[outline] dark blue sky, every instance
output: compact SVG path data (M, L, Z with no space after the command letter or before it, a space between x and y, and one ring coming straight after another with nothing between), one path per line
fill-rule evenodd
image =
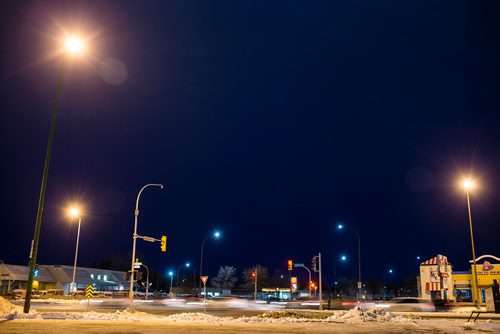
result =
M337 270L348 276L356 276L356 235L334 230L338 220L358 228L362 241L363 277L380 279L385 268L392 267L400 277L417 270L416 255L429 259L439 253L446 255L458 270L465 270L471 256L465 196L454 187L459 174L471 171L480 179L482 189L471 197L477 254L500 255L498 221L500 212L499 143L500 32L499 5L497 1L316 1L310 4L302 1L35 1L2 5L0 58L2 171L0 182L1 212L0 259L17 264L27 263L33 231L60 57L47 60L64 28L90 37L91 55L68 66L58 117L40 243L38 263L72 264L76 229L63 215L65 203L76 199L85 203L79 258L84 266L109 254L130 252L135 200L138 190L146 183L164 182L166 190L148 189L140 200L139 234L169 237L168 253L160 253L159 246L139 241L138 249L156 269L176 268L187 259L198 264L201 240L217 227L223 232L222 240L206 243L204 264L211 276L220 265L234 265L240 270L258 263L285 270L288 257L306 264L317 251L323 252L326 280L332 281L333 261L342 252L351 260ZM111 58L126 66L125 82L112 85L101 65Z

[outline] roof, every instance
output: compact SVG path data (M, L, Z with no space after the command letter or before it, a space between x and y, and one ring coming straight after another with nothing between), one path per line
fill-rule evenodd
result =
M29 267L27 266L13 265L2 263L4 264L0 264L0 274L1 280L28 281ZM40 266L39 269L39 274L35 278L36 281L43 282L56 282L56 279L49 272L46 267Z

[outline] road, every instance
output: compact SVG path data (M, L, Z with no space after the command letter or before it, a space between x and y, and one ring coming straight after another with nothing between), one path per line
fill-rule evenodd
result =
M170 332L177 333L194 333L198 334L209 333L271 333L276 334L289 333L402 333L500 333L500 325L493 323L476 323L472 327L464 326L463 321L449 320L432 321L422 320L412 324L373 323L355 324L329 323L203 323L177 323L131 322L52 320L13 320L0 322L0 333L5 334L40 334L45 333L56 334L75 333L90 334L101 333L106 334L133 333L157 334Z

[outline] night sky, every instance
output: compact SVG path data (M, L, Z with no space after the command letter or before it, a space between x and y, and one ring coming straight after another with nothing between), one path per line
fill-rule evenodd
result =
M157 270L177 269L186 259L198 266L202 239L218 228L224 237L205 243L204 269L212 277L221 265L233 265L240 271L257 263L286 272L286 259L307 263L318 251L322 252L326 283L332 282L333 262L341 253L349 257L348 263L336 266L338 274L353 278L357 276L357 240L353 231L336 231L337 222L353 225L361 235L363 279L381 279L385 269L394 268L396 280L418 271L416 256L426 259L439 254L447 255L455 270L466 270L471 251L465 194L456 187L459 176L471 173L480 181L480 189L471 195L476 254L500 255L498 220L500 213L500 115L500 5L498 1L44 1L2 2L0 13L1 157L0 199L1 207L0 259L13 264L27 264L35 220L59 65L64 55L54 56L65 33L74 31L88 39L89 54L68 62L57 122L37 263L72 265L77 226L63 212L68 203L78 201L84 204L78 264L85 267L107 255L131 252L135 202L138 191L145 183L164 183L166 189L149 188L141 196L138 234L158 237L168 235L168 252L160 253L159 245L138 241L138 253Z

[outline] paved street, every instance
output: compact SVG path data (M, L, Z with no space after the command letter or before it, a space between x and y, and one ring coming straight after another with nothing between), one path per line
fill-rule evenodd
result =
M76 333L111 333L115 334L122 333L145 333L152 334L169 332L182 333L489 333L498 333L500 329L500 323L477 323L471 327L464 326L463 321L444 320L436 321L420 321L416 324L367 323L363 324L319 323L273 323L265 324L243 323L239 324L213 323L172 323L130 322L84 321L52 320L14 320L0 322L0 333L5 334L36 334L49 333L53 334Z

